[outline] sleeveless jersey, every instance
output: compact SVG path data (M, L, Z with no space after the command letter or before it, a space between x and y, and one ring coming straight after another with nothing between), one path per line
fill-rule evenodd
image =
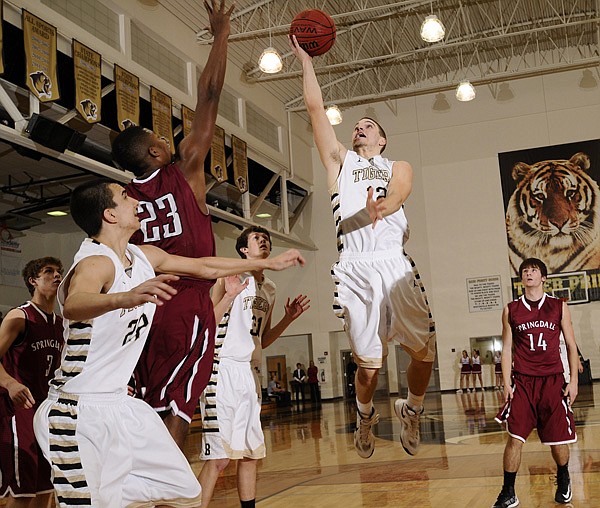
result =
M477 357L473 356L472 359L472 364L475 365L481 365L481 357Z
M330 192L337 236L338 252L358 252L363 253L370 252L393 251L403 252L403 246L409 235L409 229L403 206L396 212L386 217L373 228L371 220L365 206L369 186L374 188L374 199L385 196L389 182L392 176L393 162L378 155L370 159L366 159L355 152L348 150L342 168L335 184Z
M2 359L2 364L9 375L28 388L37 404L46 398L48 394L48 384L54 372L58 368L64 343L62 318L53 313L47 314L30 301L18 307L25 315L25 332L15 340Z
M525 299L524 295L508 304L509 314L509 321L512 329L513 341L513 371L520 374L535 376L547 376L564 373L560 357L559 344L560 339L563 301L545 293L536 308L532 308Z
M461 363L463 366L466 365L470 366L470 359L468 356L467 358L461 357Z
M86 321L75 321L65 320L65 345L60 366L57 370L50 385L64 392L76 394L87 393L121 393L125 389L144 346L152 321L156 305L147 303L130 309L117 309ZM130 274L125 269L119 258L112 249L91 239L86 238L75 256L73 265L59 287L58 300L62 311L65 297L65 285L70 279L76 265L85 258L92 256L105 256L111 259L115 268L114 281L108 293L126 292L155 276L154 270L141 250L135 245L127 244L127 256L132 262Z
M128 194L140 202L140 230L133 235L130 241L135 244L149 244L159 247L171 254L193 258L215 256L215 242L212 229L211 216L202 213L191 188L177 164L173 163L158 169L145 179L135 179L126 186ZM214 280L189 279L196 284L209 288L214 284Z
M222 358L227 358L242 362L248 362L254 359L260 359L262 352L261 340L263 331L271 311L275 297L276 286L270 278L265 277L262 283L257 284L255 279L252 275L245 273L244 278L249 278L249 284L235 299L231 307L219 324L215 344L215 356Z

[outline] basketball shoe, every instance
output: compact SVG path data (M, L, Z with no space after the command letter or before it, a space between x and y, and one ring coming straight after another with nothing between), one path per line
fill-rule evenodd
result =
M400 437L401 443L405 451L410 455L416 455L420 441L420 415L424 412L424 407L418 413L408 406L406 399L396 399L394 406L395 412L400 421L401 425Z
M519 506L519 501L515 493L514 487L503 487L495 503L492 508L513 508Z
M564 504L569 503L572 499L572 494L570 478L568 472L564 475L558 475L556 480L557 488L555 495L555 500L557 503Z
M375 411L374 407L369 418L363 418L357 410L357 423L354 435L354 446L359 456L366 459L371 457L374 452L375 438L371 427L379 422L379 415Z

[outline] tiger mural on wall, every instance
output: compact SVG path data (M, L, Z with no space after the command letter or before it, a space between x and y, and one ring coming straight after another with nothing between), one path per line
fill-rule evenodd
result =
M509 254L511 266L516 274L520 264L525 258L534 257L544 260L550 273L566 272L600 268L600 188L595 180L589 176L590 158L586 153L578 152L568 160L545 160L531 165L521 162L515 164L512 169L512 178L517 182L517 186L508 203L506 214L506 226L509 245Z

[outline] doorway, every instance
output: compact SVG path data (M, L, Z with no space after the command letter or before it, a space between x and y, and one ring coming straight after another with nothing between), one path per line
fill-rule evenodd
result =
M282 387L289 391L287 380L287 376L286 355L279 355L277 356L267 356L267 366L268 378L267 382L271 379L271 375L274 373L276 379Z
M344 398L350 398L354 399L356 395L355 393L354 374L357 370L348 366L354 363L354 358L351 350L340 350L344 392ZM382 366L379 370L378 374L377 385L374 397L388 397L389 393L387 363L385 360Z

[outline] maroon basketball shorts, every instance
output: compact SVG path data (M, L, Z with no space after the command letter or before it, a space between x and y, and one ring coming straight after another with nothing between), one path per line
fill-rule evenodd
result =
M49 465L36 441L33 428L33 417L36 409L18 409L12 417L0 417L0 469L1 473L0 498L8 494L15 496L33 496L39 494L53 492L53 485L51 481L51 471Z
M564 377L562 373L548 376L528 376L515 373L513 377L513 398L500 410L495 419L500 423L506 422L506 429L511 436L525 442L532 430L536 427L541 443L548 445L556 445L573 443L577 441L573 413L567 399L563 394Z
M187 281L180 281L173 285L179 292L162 306L157 307L149 337L134 374L137 394L158 412L170 411L190 423L202 392L208 383L211 375L214 350L215 320L213 308L208 289Z

